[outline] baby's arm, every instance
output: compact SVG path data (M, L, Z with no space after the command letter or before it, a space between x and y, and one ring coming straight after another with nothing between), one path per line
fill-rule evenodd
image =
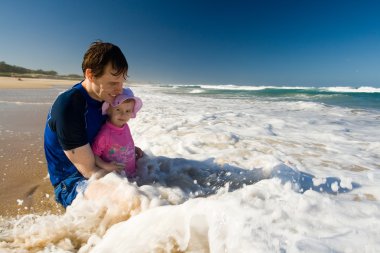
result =
M95 164L99 167L109 172L111 172L115 171L119 173L124 170L125 165L121 163L111 162L106 162L102 159L99 156L95 155Z
M96 137L92 145L92 150L94 154L96 167L97 166L108 172L112 172L115 171L119 173L123 170L125 166L122 164L114 162L105 162L100 156L105 152L106 142L106 136L100 132Z

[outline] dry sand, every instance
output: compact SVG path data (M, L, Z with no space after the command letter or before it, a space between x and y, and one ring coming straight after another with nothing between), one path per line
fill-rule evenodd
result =
M37 89L42 88L49 88L53 86L54 85L72 85L78 81L69 80L47 79L27 78L5 77L0 77L0 89L4 88L9 89L18 89L33 88Z
M62 207L55 202L54 197L53 189L47 176L47 170L43 147L43 133L46 116L51 104L49 100L44 103L33 103L15 103L9 98L7 94L20 94L29 99L30 90L40 89L44 89L41 94L50 89L55 85L70 87L79 81L61 80L35 79L25 79L19 80L16 78L4 77L0 77L0 146L0 216L14 216L29 213L42 213L46 212L57 213L64 211ZM51 96L52 102L56 96ZM55 90L51 90L50 93L54 94Z

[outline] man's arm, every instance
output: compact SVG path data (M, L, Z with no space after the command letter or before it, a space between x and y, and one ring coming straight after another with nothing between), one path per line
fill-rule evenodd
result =
M97 177L105 176L104 175L108 172L96 166L95 162L95 158L91 148L89 144L85 144L85 145L69 150L64 150L64 152L68 158L85 178L90 178L93 174L98 174Z

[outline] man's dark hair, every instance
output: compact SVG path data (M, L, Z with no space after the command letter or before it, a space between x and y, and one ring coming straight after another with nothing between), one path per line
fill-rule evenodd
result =
M90 46L83 58L82 67L83 72L85 76L86 69L91 69L92 73L93 73L94 77L98 77L102 76L106 65L111 62L112 67L115 72L111 73L116 76L122 74L127 75L128 65L126 58L119 47L113 44L100 41L94 41Z

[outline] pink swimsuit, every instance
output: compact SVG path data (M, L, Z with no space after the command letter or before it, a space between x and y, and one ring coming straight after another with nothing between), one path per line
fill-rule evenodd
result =
M110 162L112 161L125 164L125 171L127 176L134 176L136 172L135 152L135 148L131 133L128 125L126 124L121 128L115 126L108 122L106 122L102 127L95 139L92 145L92 149L95 155L99 156L101 158L106 162Z

